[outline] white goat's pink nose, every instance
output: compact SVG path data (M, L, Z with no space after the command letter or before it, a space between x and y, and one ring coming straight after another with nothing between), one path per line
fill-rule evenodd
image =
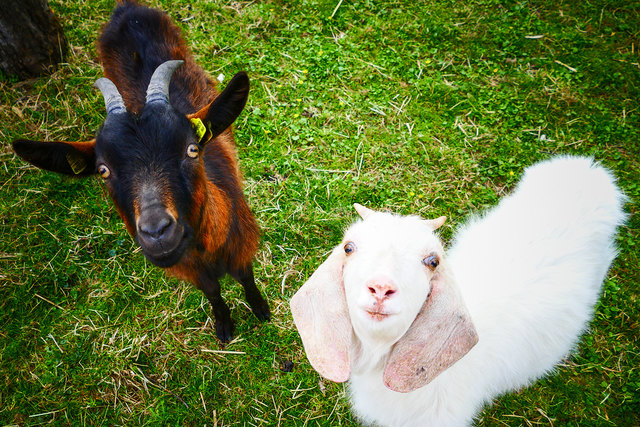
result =
M396 285L390 279L386 278L377 278L370 281L367 286L369 291L377 300L381 301L388 298L394 294L397 290Z

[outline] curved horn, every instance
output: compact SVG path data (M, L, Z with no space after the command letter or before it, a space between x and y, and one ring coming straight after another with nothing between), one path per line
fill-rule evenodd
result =
M102 94L104 98L107 115L125 113L126 109L123 99L114 83L107 78L104 77L99 79L94 83L94 87L98 88Z
M371 214L375 213L375 211L364 206L358 203L354 203L354 207L357 212L362 219L366 219Z
M163 63L157 67L152 76L149 83L146 94L146 104L158 102L169 103L169 85L172 73L185 62L182 60L170 60Z

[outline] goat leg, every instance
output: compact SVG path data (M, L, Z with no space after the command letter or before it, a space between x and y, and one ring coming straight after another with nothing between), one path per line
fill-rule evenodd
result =
M269 321L271 318L271 313L268 304L264 298L263 298L255 284L252 266L250 262L246 267L230 272L230 275L243 286L245 293L245 298L249 304L255 316L262 321Z
M234 325L231 317L229 308L221 296L221 290L218 277L207 274L202 274L197 284L199 289L204 293L211 305L215 320L216 335L221 342L228 342L232 340L234 329Z

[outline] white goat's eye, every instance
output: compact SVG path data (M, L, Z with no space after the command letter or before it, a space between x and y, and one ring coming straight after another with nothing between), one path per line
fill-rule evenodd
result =
M110 178L111 172L110 170L106 165L102 164L98 166L97 170L99 175L104 179Z
M344 248L345 254L349 255L354 252L356 248L354 243L353 242L349 242L345 244Z
M189 146L187 148L187 155L191 158L197 158L199 154L199 147L195 144L189 144Z
M423 259L423 264L431 270L434 270L439 264L439 257L435 254L431 254Z

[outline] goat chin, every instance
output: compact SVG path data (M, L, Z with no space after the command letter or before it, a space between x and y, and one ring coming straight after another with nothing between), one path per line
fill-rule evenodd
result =
M351 374L349 382L349 396L355 413L363 423L387 426L463 426L471 424L481 408L497 396L526 386L549 372L574 349L593 315L594 306L601 292L601 285L616 254L614 239L616 228L626 220L622 208L625 198L616 185L613 177L606 169L587 158L560 157L529 167L514 192L485 214L473 217L459 229L445 258L450 271L451 285L458 288L480 340L468 353L426 385L408 393L398 393L386 387L383 378L386 363L394 347L384 338L376 341L376 330L361 332L367 325L382 329L384 323L353 321L354 327L351 350ZM421 234L419 230L409 234L399 229L385 230L400 239L410 239ZM395 227L398 216L377 213L376 228L385 223L380 215L388 216L387 227ZM367 228L370 217L357 224L359 233L376 232L373 227ZM347 303L351 306L349 285L345 282ZM421 255L408 253L402 257Z

